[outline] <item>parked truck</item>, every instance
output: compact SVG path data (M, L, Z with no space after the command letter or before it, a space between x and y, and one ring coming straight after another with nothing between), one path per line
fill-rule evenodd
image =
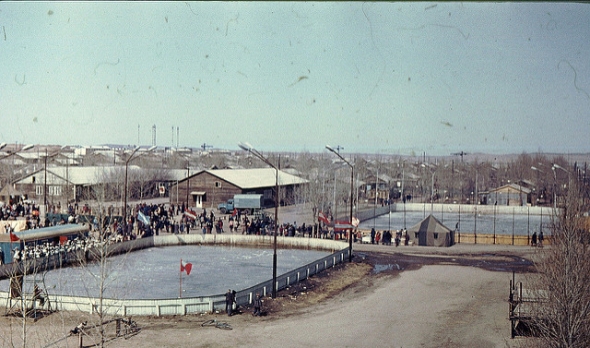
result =
M243 213L248 214L260 209L263 208L263 199L261 194L237 194L232 198L225 202L218 205L218 209L222 214L231 213L236 209Z

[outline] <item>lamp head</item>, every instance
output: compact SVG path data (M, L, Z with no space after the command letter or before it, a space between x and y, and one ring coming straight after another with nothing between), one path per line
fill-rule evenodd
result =
M557 164L553 164L552 168L553 170L558 169L560 169L566 172L568 172L567 169L566 169L563 167Z
M247 151L251 151L253 149L252 145L246 142L241 142L237 144L242 150Z

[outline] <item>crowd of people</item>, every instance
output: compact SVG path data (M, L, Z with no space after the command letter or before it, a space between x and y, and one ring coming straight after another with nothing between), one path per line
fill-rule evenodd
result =
M12 251L12 257L14 261L21 261L29 259L36 259L59 254L63 255L67 253L82 250L86 251L95 246L98 241L91 238L88 239L79 237L73 240L68 240L63 243L49 242L44 242L40 244L32 243L28 244L24 244L23 249L14 248Z
M123 220L121 208L109 207L99 215L89 215L93 212L89 205L68 204L63 210L60 204L50 206L50 211L42 222L39 216L39 206L32 203L18 203L1 207L2 218L26 220L26 229L31 229L73 223L91 222L92 230L87 241L82 239L69 241L64 245L39 244L25 247L25 249L16 251L14 256L16 260L28 257L39 257L84 248L99 240L115 243L166 233L179 234L200 233L204 234L221 233L240 233L246 235L274 235L276 228L279 236L348 240L348 230L335 230L320 222L312 225L304 223L300 225L295 221L281 223L277 228L273 216L260 212L250 216L237 212L217 217L214 210L188 208L184 203L176 204L163 203L157 204L142 203L127 207L128 218ZM372 230L371 235L371 244L399 245L404 235L399 231L394 235L389 231L381 232ZM361 242L363 237L362 232L355 232L353 236L354 242Z
M35 216L39 218L39 206L33 202L27 201L21 201L19 202L10 202L7 204L2 204L0 211L0 220L16 220L17 218L30 216L29 217Z
M409 239L410 239L408 235L407 230L403 229L395 231L395 238L393 233L388 230L383 231L383 233L372 228L370 232L370 244L394 245L392 244L392 240L396 247L400 245L403 239L405 245L409 245Z

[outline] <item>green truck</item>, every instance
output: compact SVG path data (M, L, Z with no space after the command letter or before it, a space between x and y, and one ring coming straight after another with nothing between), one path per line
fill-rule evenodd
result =
M218 210L223 214L232 213L235 209L247 215L252 213L263 208L263 194L237 194L231 199L227 200L227 202L222 203L218 205Z

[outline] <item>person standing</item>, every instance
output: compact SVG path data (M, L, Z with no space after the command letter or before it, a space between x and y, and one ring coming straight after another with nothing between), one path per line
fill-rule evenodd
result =
M230 316L232 315L233 309L234 295L231 290L232 289L228 289L227 293L225 295L225 301L226 313Z
M257 293L254 302L254 311L253 315L256 316L260 316L261 314L261 310L262 302L261 297L259 293Z

